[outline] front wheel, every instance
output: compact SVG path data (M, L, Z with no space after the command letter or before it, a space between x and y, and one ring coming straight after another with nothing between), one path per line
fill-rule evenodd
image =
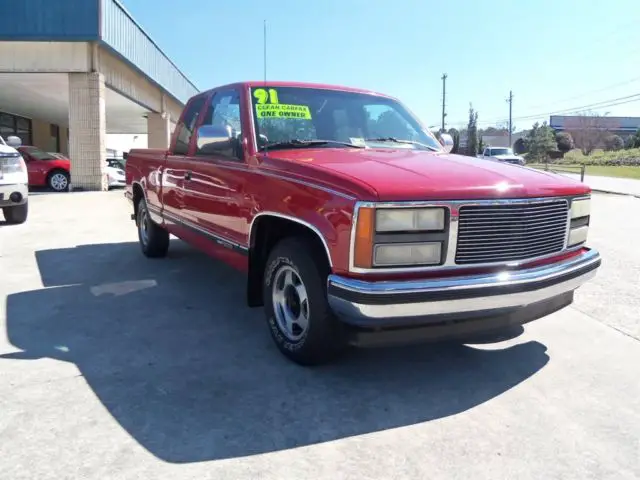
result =
M170 239L169 232L157 224L151 219L145 200L141 199L138 204L137 215L138 236L141 249L144 255L151 258L163 257L167 255Z
M28 202L23 203L25 204L15 206L5 207L3 208L3 212L7 223L12 224L19 224L23 223L27 220L28 214Z
M64 171L60 170L56 170L49 175L48 180L48 185L50 189L56 192L64 192L68 190L70 177L68 173Z
M317 365L333 360L346 350L347 343L343 325L336 318L328 305L326 291L326 283L328 268L322 261L308 252L318 251L311 242L295 238L287 238L278 243L271 252L267 261L263 279L263 296L266 315L271 335L278 348L287 358L301 365Z

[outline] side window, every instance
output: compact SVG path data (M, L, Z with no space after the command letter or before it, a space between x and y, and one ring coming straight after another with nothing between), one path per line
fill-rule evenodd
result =
M205 97L198 97L187 106L183 120L177 127L179 129L178 134L174 148L174 154L181 155L186 155L188 152L189 145L198 116L199 113L205 101Z
M238 92L234 90L215 93L205 111L202 125L210 125L218 127L228 128L231 135L231 141L228 148L224 148L218 152L221 156L236 160L242 160L242 126L240 116L240 97Z

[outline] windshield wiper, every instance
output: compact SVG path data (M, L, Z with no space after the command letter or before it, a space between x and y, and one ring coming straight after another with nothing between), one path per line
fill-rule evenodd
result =
M380 137L376 138L366 138L365 141L378 142L390 142L404 144L409 144L419 146L430 150L435 152L439 152L440 150L434 147L415 141L398 139L394 137Z
M260 151L264 151L265 149L292 148L308 148L327 145L338 145L353 148L366 148L363 146L351 143L333 140L305 140L293 139L285 141L269 143L260 147Z

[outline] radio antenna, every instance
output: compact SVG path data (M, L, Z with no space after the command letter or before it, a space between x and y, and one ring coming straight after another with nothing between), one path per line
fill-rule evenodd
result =
M267 23L265 18L264 22L263 33L263 57L264 79L264 86L266 91L267 83ZM264 148L265 157L269 156L268 155L268 147L266 142ZM257 128L257 123L256 126ZM259 142L259 137L258 140Z
M263 40L264 50L263 54L264 72L264 81L266 87L267 79L267 23L265 19L264 21L264 36Z

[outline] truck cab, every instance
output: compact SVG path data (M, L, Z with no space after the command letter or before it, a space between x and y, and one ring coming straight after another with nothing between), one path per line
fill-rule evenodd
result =
M451 154L451 139L437 139L409 109L395 98L362 89L295 82L244 82L218 87L195 96L186 104L167 149L135 149L128 152L125 194L130 201L142 253L153 259L169 253L171 233L206 253L246 273L246 303L264 309L268 329L278 350L291 360L307 366L331 361L351 347L449 339L459 341L533 321L572 304L575 289L594 276L600 264L600 254L586 245L590 219L590 189L582 183L547 173Z

